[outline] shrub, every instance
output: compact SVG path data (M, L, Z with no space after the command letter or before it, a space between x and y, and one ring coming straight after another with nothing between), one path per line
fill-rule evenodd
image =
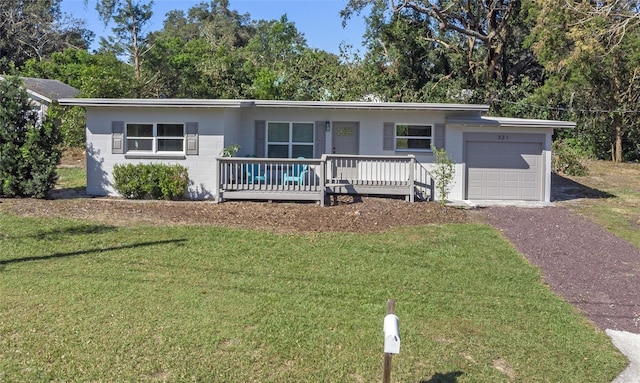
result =
M561 173L573 176L583 176L587 175L587 169L580 161L580 156L565 140L555 140L552 145L552 170L556 173Z
M56 167L61 155L60 147L61 137L57 125L58 117L54 108L50 108L49 113L42 121L38 121L37 115L32 109L30 100L19 79L14 77L7 77L5 81L0 81L0 196L11 197L27 197L44 198L47 192L54 188L57 177Z
M172 200L181 199L185 197L189 181L187 169L180 165L154 164L116 164L113 169L114 183L114 187L123 197L131 199L143 199L147 198Z
M431 173L435 180L435 188L438 192L440 200L440 204L444 206L446 204L455 173L455 168L451 159L445 149L438 149L433 145L431 147L435 157L435 166Z
M85 148L86 136L85 130L86 124L86 113L83 107L65 107L55 106L60 109L60 124L59 129L62 136L62 143L64 148Z

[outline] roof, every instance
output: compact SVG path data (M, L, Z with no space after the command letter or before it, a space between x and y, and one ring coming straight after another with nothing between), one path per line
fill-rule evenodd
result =
M74 97L80 93L80 90L60 81L56 80L24 77L20 77L26 89L31 93L44 99L48 102L56 101L60 99Z
M499 117L493 117L481 116L477 117L459 116L453 116L446 119L448 124L467 126L498 127L509 127L532 128L576 128L576 122L553 120L530 119Z
M77 96L81 91L58 80L23 77L19 77L28 93L49 103L64 98L69 98ZM0 80L4 80L4 77L0 76Z
M116 99L94 98L69 98L59 100L61 105L69 105L91 107L111 107L115 106L132 107L183 108L242 107L273 108L333 109L400 110L411 110L464 111L485 112L489 110L489 105L461 104L422 103L376 102L315 101L293 101L271 100L232 100L210 99Z

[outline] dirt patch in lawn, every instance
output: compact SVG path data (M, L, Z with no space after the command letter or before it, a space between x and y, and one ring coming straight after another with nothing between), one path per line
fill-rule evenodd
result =
M227 202L217 204L212 202L198 201L167 202L163 201L135 201L111 198L73 198L44 200L22 199L1 199L0 210L27 217L60 217L90 220L97 223L119 226L139 223L151 225L201 225L222 226L266 230L281 233L320 232L340 231L347 232L379 232L390 228L409 225L459 223L467 222L467 215L465 211L454 208L445 208L434 202L409 203L399 199L366 197L360 199L344 196L339 198L337 203L322 208L314 203Z

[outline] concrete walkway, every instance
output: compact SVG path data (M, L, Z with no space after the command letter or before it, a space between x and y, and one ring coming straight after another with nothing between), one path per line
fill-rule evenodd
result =
M640 382L640 334L636 334L624 331L618 331L609 329L605 331L611 338L615 346L628 358L630 363L628 366L612 383L636 383Z

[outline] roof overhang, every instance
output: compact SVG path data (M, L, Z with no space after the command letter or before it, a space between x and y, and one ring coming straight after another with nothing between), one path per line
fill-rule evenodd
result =
M126 99L104 98L63 98L58 101L60 105L90 107L143 107L166 108L218 108L222 107L229 108L248 106L247 103L251 103L250 101L236 100L220 100L198 99Z
M32 99L34 98L45 102L46 104L50 104L53 100L50 98L37 92L33 91L29 89L26 89L27 93L29 94Z
M482 116L473 118L453 116L447 119L447 124L463 126L483 127L532 128L561 128L568 129L577 127L575 122L554 120L527 119L500 117L492 117Z
M143 107L166 108L234 108L245 107L268 108L334 109L351 110L419 110L473 112L486 112L490 107L486 105L462 104L378 102L305 101L257 100L234 100L212 99L124 99L90 98L64 98L59 100L60 105L91 107Z
M284 108L334 109L349 109L372 110L418 110L441 111L478 112L485 112L489 110L489 105L442 103L413 103L391 102L333 101L291 101L269 100L256 100L254 102L256 107Z

